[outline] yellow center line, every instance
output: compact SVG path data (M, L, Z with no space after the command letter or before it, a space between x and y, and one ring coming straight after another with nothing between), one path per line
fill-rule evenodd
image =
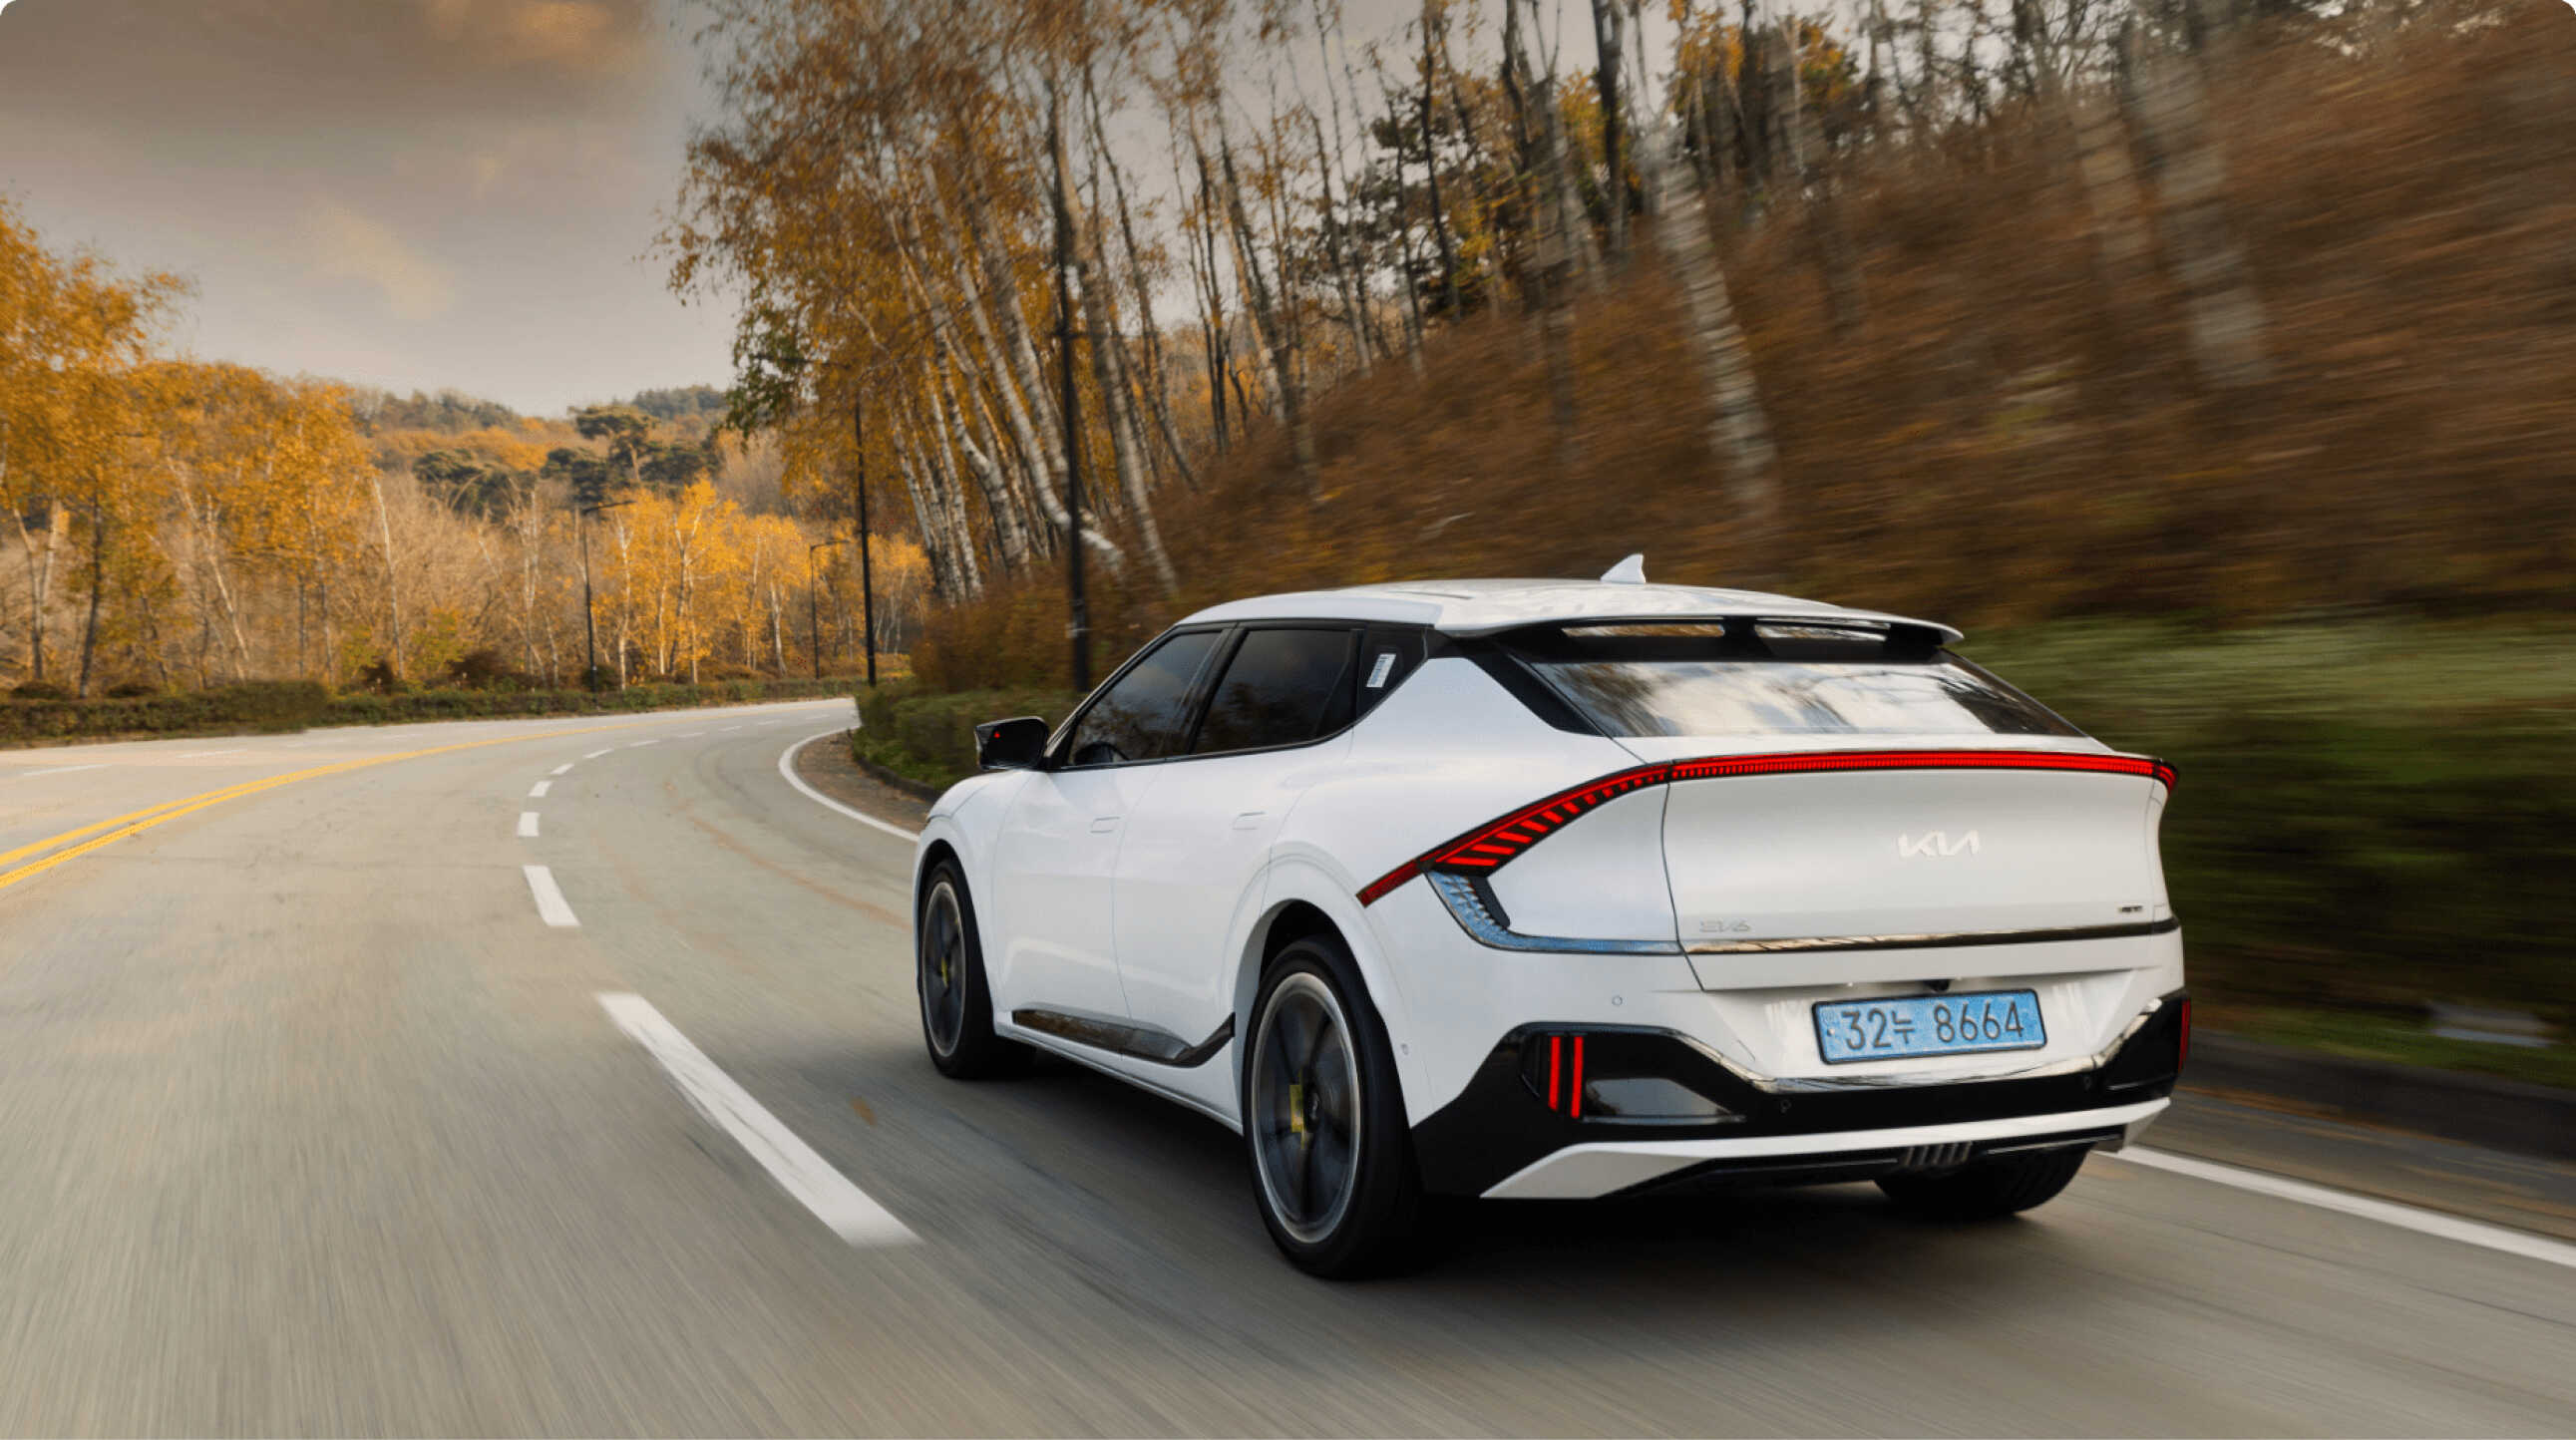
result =
M390 762L524 741L628 729L657 722L637 721L624 724L593 726L492 738L339 762L259 779L190 797L173 800L71 830L0 854L0 867L92 835L96 837L10 870L0 870L0 889L7 888L116 841L217 804L298 781L356 770Z

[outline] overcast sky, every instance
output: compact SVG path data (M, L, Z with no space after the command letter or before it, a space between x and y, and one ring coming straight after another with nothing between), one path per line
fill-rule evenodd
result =
M655 386L727 380L730 314L678 304L646 252L675 187L696 90L696 65L663 0L8 0L0 14L0 186L55 246L89 245L125 267L176 270L199 287L174 338L195 354L400 389L454 387L540 413Z
M681 305L646 252L675 193L691 119L712 119L677 0L0 0L0 187L55 246L90 246L126 268L178 271L198 286L173 339L194 354L402 390L455 388L541 414L659 386L728 382L731 313L716 304ZM1419 0L1347 0L1353 39L1394 33ZM1568 65L1589 59L1587 6L1564 5Z

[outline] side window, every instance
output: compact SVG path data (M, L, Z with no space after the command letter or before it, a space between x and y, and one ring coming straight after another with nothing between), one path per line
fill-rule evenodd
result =
M1302 743L1347 722L1351 671L1355 633L1344 629L1255 629L1245 633L1213 693L1191 753L1206 754Z
M1090 766L1160 758L1179 753L1185 741L1192 682L1224 632L1204 631L1171 636L1130 669L1083 714L1065 752L1072 766Z
M1363 716L1407 678L1423 659L1426 634L1419 628L1378 626L1364 632L1358 663L1356 713Z

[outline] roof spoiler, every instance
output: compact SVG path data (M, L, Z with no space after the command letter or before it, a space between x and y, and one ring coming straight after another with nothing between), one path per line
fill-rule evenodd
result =
M1571 617L1531 623L1489 633L1501 639L1536 632L1558 632L1620 626L1673 625L1723 625L1729 649L1741 646L1749 654L1767 653L1760 631L1764 628L1829 632L1812 638L1879 636L1897 651L1929 653L1962 638L1962 632L1945 625L1873 613L1736 613L1714 612Z

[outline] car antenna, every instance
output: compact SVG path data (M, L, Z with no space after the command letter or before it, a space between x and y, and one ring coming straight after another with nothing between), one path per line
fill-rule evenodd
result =
M1644 573L1642 553L1628 555L1600 577L1602 583L1641 585L1647 583Z

